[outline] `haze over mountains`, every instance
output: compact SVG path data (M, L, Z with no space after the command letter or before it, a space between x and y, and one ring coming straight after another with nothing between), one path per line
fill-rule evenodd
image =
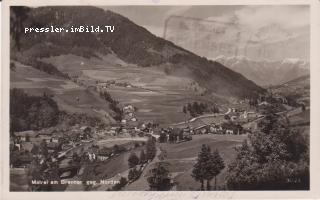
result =
M154 67L160 70L164 70L169 75L190 78L206 89L211 93L233 97L242 97L255 96L265 90L240 74L231 70L219 63L196 55L193 53L173 44L173 43L153 35L144 28L135 24L127 18L113 12L93 7L40 7L31 9L25 24L30 27L48 27L52 25L59 27L82 26L100 26L111 25L116 27L114 33L53 33L21 34L21 48L24 56L41 58L70 53L86 57L97 57L108 54L112 54L129 64L134 64L141 67Z
M257 85L263 86L278 85L308 74L309 74L309 63L299 59L285 59L281 61L271 61L265 60L257 61L247 58L243 56L231 57L219 56L213 59L214 60L221 63L231 69L235 71L240 73L250 80L254 81Z
M187 11L180 13L178 17L174 15L167 18L164 33L165 38L180 46L205 57L212 58L222 55L229 57L232 56L244 56L250 59L258 61L263 60L277 61L289 58L297 58L305 61L309 61L310 36L309 15L309 11L307 6L247 6L243 7L231 6L221 6L220 9L226 12L220 12L216 11L204 17L192 17Z

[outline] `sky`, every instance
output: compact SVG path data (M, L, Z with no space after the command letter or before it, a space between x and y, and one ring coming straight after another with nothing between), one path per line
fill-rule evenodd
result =
M296 30L305 27L309 25L309 7L302 5L292 5L288 6L276 5L277 6L269 5L265 6L261 5L255 6L250 6L216 5L214 6L116 6L102 7L105 9L111 10L125 16L137 24L147 28L152 33L158 36L162 36L165 21L169 16L174 15L219 21L228 23L230 22L238 24L253 31L255 31L264 26L276 24L287 30Z
M155 35L160 37L164 37L164 31L165 21L171 16L179 16L203 20L207 20L229 25L223 29L227 32L223 36L215 33L208 33L213 30L209 28L218 24L210 23L199 23L195 26L193 20L186 20L170 27L173 29L185 22L190 30L204 27L204 32L197 35L191 42L185 39L192 37L192 33L178 31L172 32L171 37L166 34L165 39L170 40L175 43L202 56L211 57L218 56L219 52L223 55L229 53L225 53L220 49L214 50L205 45L200 46L196 44L205 42L205 38L215 38L213 46L230 46L236 43L237 47L229 47L233 50L228 49L224 49L225 52L234 52L233 48L237 48L237 53L247 56L247 52L251 52L249 57L274 60L289 58L300 58L305 60L309 60L309 49L310 25L309 6L303 5L215 5L211 6L109 6L103 8L120 14L128 18L135 23L142 26ZM264 52L262 56L255 53L257 51ZM248 49L248 44L256 46ZM173 22L172 17L169 22ZM167 34L171 30L166 30ZM290 42L290 45L285 45Z

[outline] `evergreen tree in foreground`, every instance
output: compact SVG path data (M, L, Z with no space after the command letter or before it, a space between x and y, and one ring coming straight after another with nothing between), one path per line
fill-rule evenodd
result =
M201 150L198 155L197 163L195 164L192 172L192 176L196 181L200 181L201 185L201 190L204 190L204 182L206 179L207 183L207 190L211 190L210 182L214 177L215 179L215 190L216 188L216 177L221 171L225 166L223 160L220 155L217 149L212 154L210 148L211 147L205 146L207 145L202 145Z
M150 190L155 191L163 191L170 190L171 186L172 186L170 177L169 176L169 171L167 167L167 163L163 162L158 162L155 167L149 171L151 175L147 178L147 180L149 184Z
M210 178L213 177L215 180L215 190L217 189L216 184L217 183L216 178L219 173L225 168L224 162L221 156L220 155L218 150L216 149L213 153L210 168L211 175ZM207 179L207 190L209 190L211 189L209 185L210 181L210 179Z
M204 182L208 176L207 165L210 160L210 154L209 150L206 145L203 144L201 148L201 150L198 155L197 162L194 166L193 170L192 171L192 175L191 175L196 181L200 181L201 185L201 190L204 190Z

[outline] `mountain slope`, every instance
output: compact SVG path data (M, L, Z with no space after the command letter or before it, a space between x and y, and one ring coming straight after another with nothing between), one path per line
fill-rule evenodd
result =
M301 105L302 104L309 108L310 104L310 75L305 75L295 79L282 84L276 86L270 87L273 93L278 94L285 96L288 100L289 101L293 101L297 104Z
M58 27L83 26L98 26L102 27L109 25L116 27L113 33L42 33L22 34L20 39L23 56L35 57L40 58L70 53L88 57L110 54L114 54L125 62L135 64L142 67L147 67L154 66L165 71L170 75L192 78L211 93L225 96L238 97L255 96L265 91L264 90L238 73L231 70L219 63L207 60L177 46L170 42L155 36L142 27L135 24L128 19L118 14L98 8L80 6L82 7L43 7L31 9L25 22L25 27L47 27L54 26ZM19 58L19 52L15 56Z

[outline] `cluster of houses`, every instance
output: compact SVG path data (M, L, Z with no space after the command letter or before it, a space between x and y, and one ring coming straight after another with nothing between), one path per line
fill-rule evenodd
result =
M96 134L102 137L107 136L117 136L121 135L123 136L134 137L138 136L142 137L152 132L156 129L158 128L158 124L155 124L151 122L145 123L146 122L130 121L131 122L126 121L125 123L123 122L118 125L116 125L112 126L107 129L96 131Z
M243 123L248 122L257 118L261 115L260 114L256 112L252 111L248 111L244 109L235 108L231 108L229 113L227 115L232 122L237 123Z
M125 82L117 82L114 80L106 80L108 81L102 82L98 81L96 84L97 90L101 90L106 89L109 87L115 86L122 87L130 88L135 87L129 83Z
M136 122L137 120L135 113L136 108L135 107L131 105L126 105L128 106L124 106L122 109L123 113L123 119L121 121L122 124L126 124L128 122Z
M192 134L196 134L194 135L201 134L221 134L238 135L245 134L246 132L240 124L228 123L224 123L220 124L215 124L205 125L192 129Z
M50 128L39 131L34 131L32 130L19 132L15 132L10 138L10 152L15 152L10 155L15 156L14 160L18 161L16 167L24 167L31 163L31 162L35 156L41 156L39 151L41 144L45 143L50 158L51 155L53 160L57 158L61 153L70 149L78 145L82 142L92 139L92 131L90 127L86 126L81 126L77 125L70 129L62 129ZM24 161L19 163L19 160Z

